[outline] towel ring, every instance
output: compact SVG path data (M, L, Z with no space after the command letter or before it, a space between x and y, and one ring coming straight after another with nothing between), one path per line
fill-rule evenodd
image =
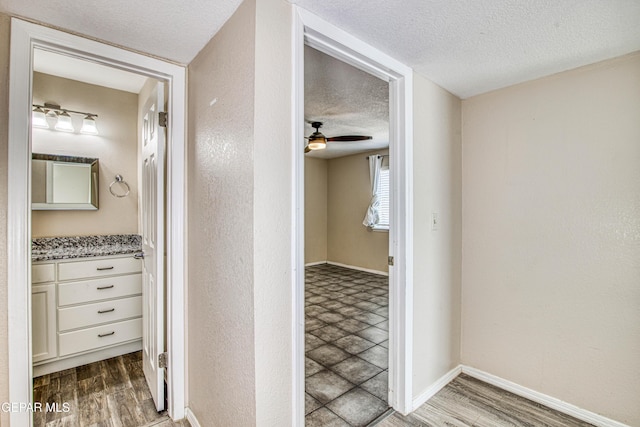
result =
M110 184L109 189L110 193L114 196L118 198L122 198L127 196L130 192L130 188L129 184L125 181L121 175L117 174L114 181ZM117 183L123 184L126 188L126 192L123 194L117 194L115 191L114 193L113 186Z

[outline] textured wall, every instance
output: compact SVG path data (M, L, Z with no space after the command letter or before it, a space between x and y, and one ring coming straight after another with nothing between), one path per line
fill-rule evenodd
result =
M305 203L304 209L305 215L305 263L309 263L323 261L327 261L327 174L328 164L327 160L305 157L304 165L305 179L305 187L304 191Z
M631 425L640 425L640 309L640 63L640 53L635 54L471 98L463 102L464 166L463 249L463 321L462 362L578 406Z
M255 3L250 0L244 2L221 30L203 49L188 67L189 92L188 165L188 339L188 363L189 404L202 426L255 425L254 307L253 302L254 265L253 244L253 160Z
M256 56L255 107L254 204L254 276L256 392L256 423L261 426L285 426L294 425L292 403L293 395L292 382L294 361L292 355L292 318L294 311L292 289L292 267L290 254L292 253L292 149L299 146L299 141L292 141L292 31L293 7L289 2L281 0L261 0L256 2L256 17L255 50Z
M39 104L46 102L54 102L65 108L98 114L97 123L100 135L87 135L34 128L32 134L32 152L39 153L99 158L99 209L95 211L32 211L32 237L70 236L110 234L138 234L137 163L137 113L138 95L40 73L34 73L33 86L33 102ZM116 174L122 175L132 189L128 197L116 198L109 193L109 186ZM82 116L72 115L75 128L81 126Z
M414 186L414 260L414 300L413 385L414 398L459 363L460 344L461 240L462 165L461 142L461 104L459 99L421 76L414 73L414 145L413 150ZM434 232L431 227L431 213L437 213L439 222L438 229Z
M7 303L7 231L7 163L8 131L9 61L10 27L10 17L0 13L0 243L0 292L0 331L0 402L8 402L8 332ZM4 412L0 412L0 425L9 426L9 414Z
M370 153L354 155L328 160L328 222L327 255L329 261L385 272L388 272L389 233L369 231L362 223L366 211L370 203L371 195L369 172L368 154L388 154L388 150L379 150Z

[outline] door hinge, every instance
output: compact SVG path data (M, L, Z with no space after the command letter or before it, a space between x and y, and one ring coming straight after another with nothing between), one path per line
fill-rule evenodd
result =
M168 368L168 354L167 352L163 352L158 355L158 367L161 368Z
M168 117L168 113L166 112L159 112L159 123L158 121L159 126L163 127L167 127Z
M394 264L394 257L392 256L388 256L388 264L389 266L393 266Z

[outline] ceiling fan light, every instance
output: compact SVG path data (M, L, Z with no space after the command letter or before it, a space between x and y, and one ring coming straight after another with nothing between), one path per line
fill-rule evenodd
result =
M49 128L49 125L46 118L45 112L39 107L35 107L32 113L32 124L34 127L43 128Z
M97 135L98 135L98 131L95 119L92 115L87 115L83 120L83 124L81 129L80 132L84 134Z
M308 143L308 146L310 150L318 150L325 149L326 147L326 138L322 136L310 139Z
M58 120L55 127L56 130L67 132L73 132L74 130L72 123L72 121L70 115L65 111L64 111L58 115Z

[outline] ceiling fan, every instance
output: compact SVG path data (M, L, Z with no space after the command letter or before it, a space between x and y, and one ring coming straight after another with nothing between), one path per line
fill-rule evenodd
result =
M305 148L305 153L316 150L325 149L327 142L331 142L335 141L346 142L368 140L372 139L372 136L356 135L345 135L326 138L318 129L323 126L323 122L309 122L315 130L309 137L304 137L309 140Z

